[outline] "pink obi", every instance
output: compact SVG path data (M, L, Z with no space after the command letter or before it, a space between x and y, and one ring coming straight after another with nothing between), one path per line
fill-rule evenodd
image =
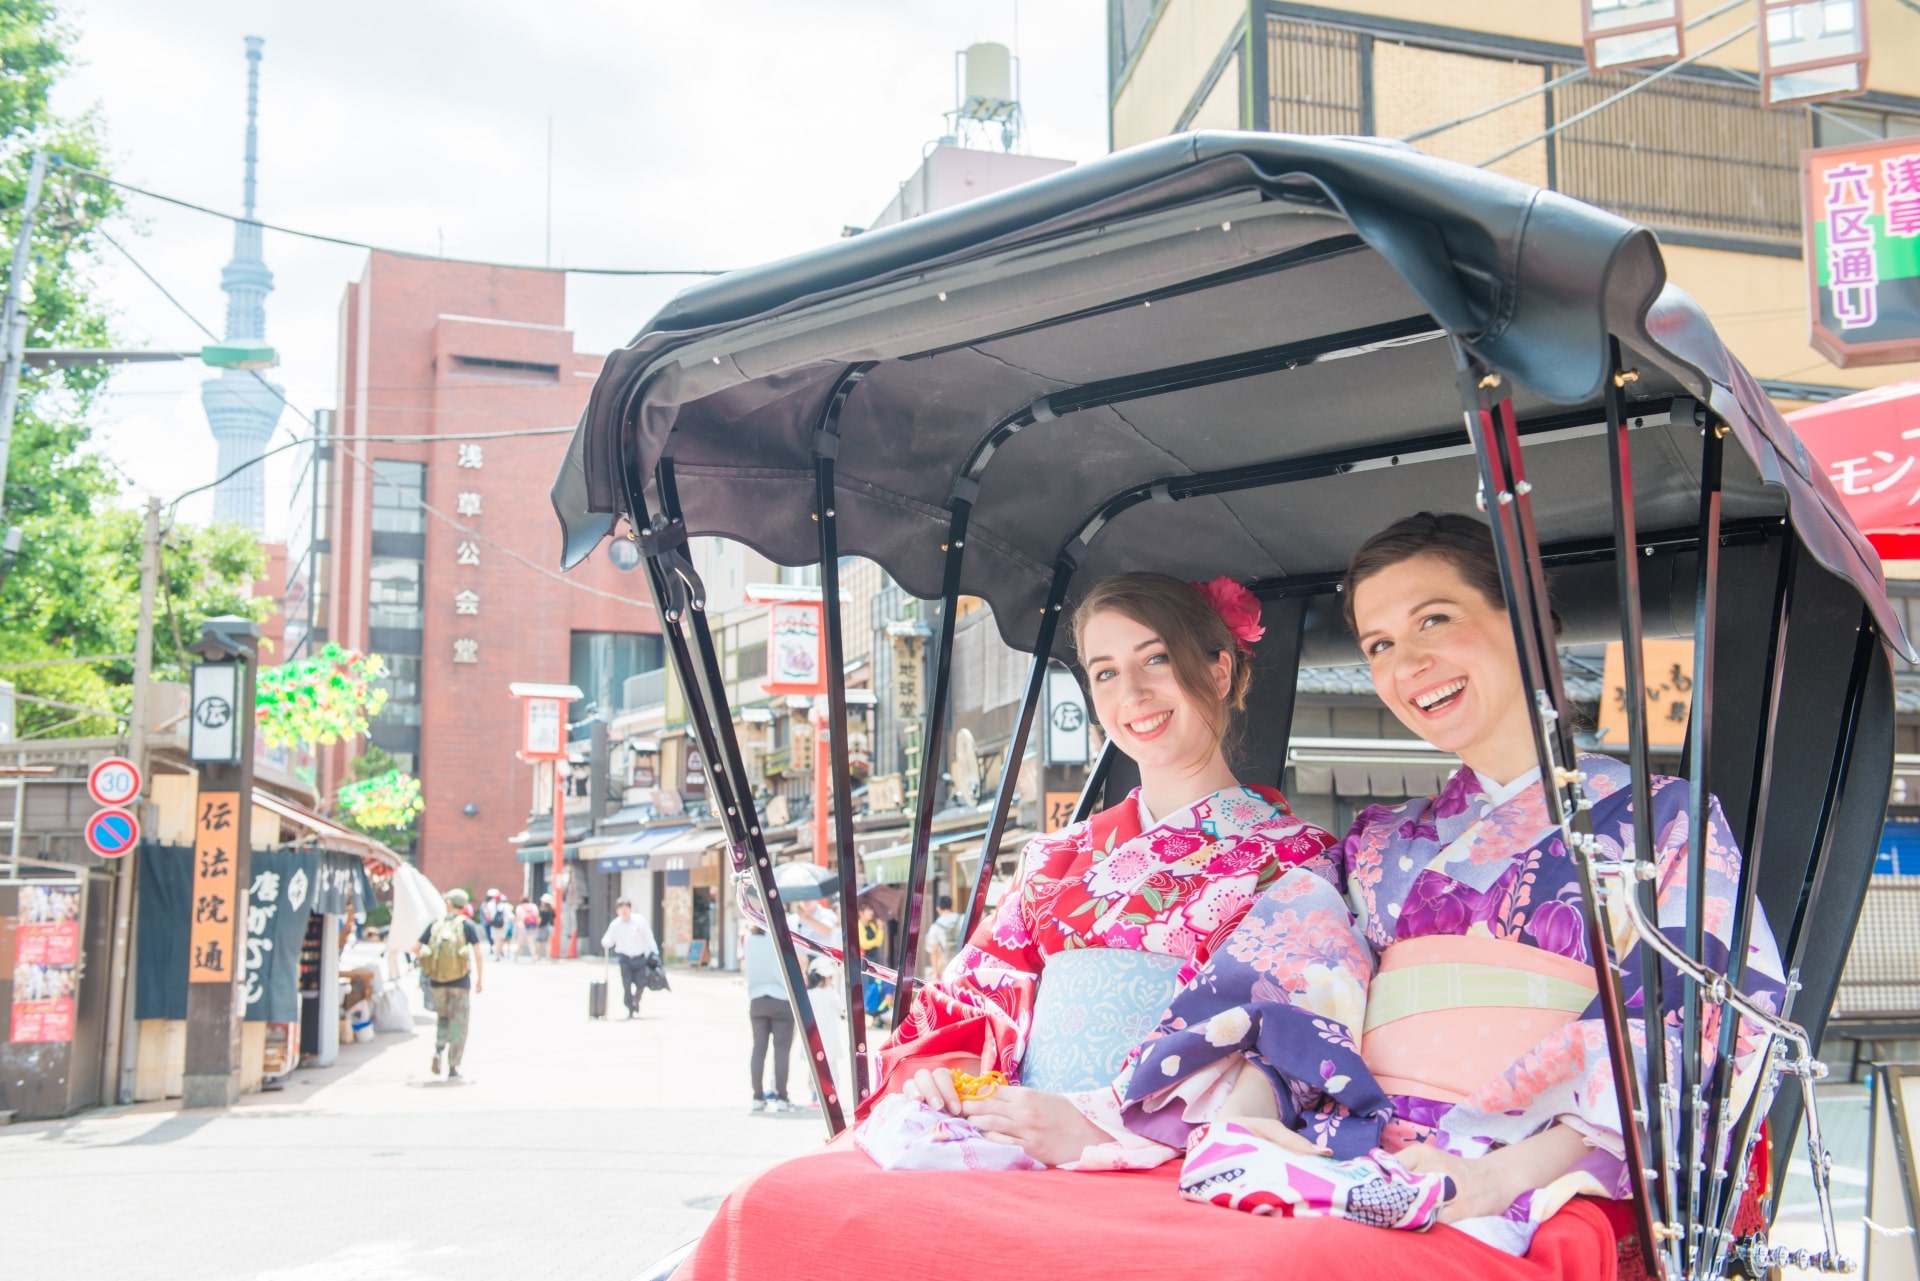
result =
M1435 935L1394 942L1385 951L1368 993L1361 1055L1385 1092L1458 1104L1506 1070L1550 1034L1578 1018L1597 993L1597 979L1590 965L1518 942L1481 936Z

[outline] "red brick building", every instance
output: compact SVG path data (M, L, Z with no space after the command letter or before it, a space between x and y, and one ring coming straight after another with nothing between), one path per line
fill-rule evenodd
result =
M572 720L597 701L611 716L626 676L661 665L661 641L642 575L615 570L601 554L562 579L558 575L560 540L547 492L568 444L568 435L496 435L575 424L602 359L577 353L564 323L564 275L374 254L360 280L348 286L341 309L340 380L331 459L321 459L324 537L314 577L324 585L316 623L330 640L387 658L389 701L368 737L422 779L425 801L418 864L439 886L519 892L523 873L510 838L525 829L534 792L534 768L517 760L519 709L508 682L574 683L587 692ZM323 765L323 796L337 788L359 743L330 750Z

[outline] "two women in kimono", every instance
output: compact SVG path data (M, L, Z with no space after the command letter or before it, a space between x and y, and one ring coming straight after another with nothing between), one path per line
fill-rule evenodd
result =
M1573 862L1547 815L1535 765L1529 709L1486 528L1466 517L1421 515L1397 523L1362 547L1346 576L1343 600L1378 694L1405 726L1464 763L1437 797L1364 810L1343 842L1292 817L1278 794L1234 780L1222 746L1243 697L1258 608L1227 582L1196 587L1149 574L1101 582L1075 615L1074 632L1101 726L1140 767L1142 787L1094 819L1031 843L1001 904L936 983L923 988L885 1060L879 1094L903 1090L1050 1165L1161 1172L1065 1180L929 1173L889 1176L844 1149L778 1166L729 1197L682 1277L759 1274L757 1239L779 1239L782 1264L855 1222L920 1212L926 1196L954 1195L978 1212L942 1243L979 1264L1045 1253L1057 1278L1065 1232L1091 1232L1099 1244L1097 1276L1135 1275L1114 1262L1175 1217L1167 1175L1184 1150L1187 1197L1269 1214L1317 1204L1326 1187L1287 1168L1387 1151L1380 1185L1352 1196L1349 1218L1297 1218L1281 1226L1240 1214L1207 1220L1209 1268L1287 1257L1299 1275L1375 1275L1388 1256L1429 1278L1607 1277L1614 1231L1575 1195L1621 1199L1630 1186ZM1050 1071L1049 994L1088 984L1139 989L1136 958L1151 958L1172 1005L1128 1024L1143 1036L1111 1086ZM1678 929L1685 915L1686 784L1662 777L1652 793L1661 926ZM1626 770L1605 757L1581 758L1596 837L1619 852L1634 842ZM1709 812L1706 924L1724 964L1739 853L1715 804ZM1437 1217L1462 1232L1380 1233L1408 1187L1443 1191ZM1781 990L1779 958L1763 921L1754 923L1749 984L1768 999ZM945 1069L1002 1070L1018 1084L963 1102ZM848 1201L857 1219L818 1223L821 1200ZM1166 1275L1164 1247L1143 1274ZM1678 1018L1666 1011L1669 1054Z
M1188 1181L1221 1203L1271 1211L1293 1204L1294 1189L1220 1180L1197 1125L1228 1123L1280 1148L1353 1157L1384 1146L1411 1175L1445 1175L1453 1193L1438 1217L1509 1253L1524 1253L1535 1229L1576 1195L1625 1199L1631 1185L1575 866L1541 790L1530 716L1488 530L1473 519L1423 514L1393 524L1357 552L1343 585L1346 612L1382 702L1414 733L1464 762L1436 797L1363 810L1333 859L1366 952L1353 950L1317 902L1270 892L1174 1004L1119 1086L1133 1132L1188 1152ZM1635 821L1650 821L1658 868L1658 924L1679 942L1689 893L1706 895L1707 964L1725 971L1740 853L1715 800L1707 805L1705 884L1687 886L1688 784L1672 777L1652 780L1652 815L1633 815L1627 767L1590 754L1579 760L1595 835L1611 858L1632 857ZM1776 1009L1784 988L1778 951L1763 919L1750 931L1749 990ZM1330 1022L1313 1010L1311 971L1324 967L1365 988L1364 1010ZM1617 938L1635 1050L1647 1052L1636 953ZM1678 1064L1678 983L1666 983L1666 1055ZM1735 1070L1756 1068L1757 1043L1738 1038ZM1718 1029L1711 1016L1704 1038L1710 1048Z

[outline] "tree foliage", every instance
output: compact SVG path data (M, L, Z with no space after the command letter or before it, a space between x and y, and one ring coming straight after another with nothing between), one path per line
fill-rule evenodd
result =
M348 766L349 780L336 792L334 810L336 819L352 829L373 837L401 853L411 849L417 838L419 818L425 807L419 780L400 770L392 754L370 743Z
M130 703L131 662L21 668L5 665L132 652L137 624L142 515L114 506L119 486L108 460L90 448L89 414L106 385L111 366L23 370L4 484L5 522L22 528L23 550L0 592L0 675L28 697L124 714ZM36 147L74 167L104 172L101 124L92 113L63 118L52 111L49 92L69 66L74 34L46 0L0 0L0 281L19 227L31 156ZM114 342L107 313L97 301L93 278L105 221L120 210L114 191L56 164L50 167L33 235L27 341L28 347L106 347ZM267 603L250 595L265 558L249 532L236 528L175 526L166 534L155 644L155 677L179 678L186 665L178 643L196 640L202 619L224 613L261 618ZM109 734L114 718L22 700L17 719L21 735Z

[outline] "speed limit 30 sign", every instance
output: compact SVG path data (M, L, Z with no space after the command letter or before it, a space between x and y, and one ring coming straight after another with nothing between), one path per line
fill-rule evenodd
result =
M100 806L115 807L125 805L139 796L142 783L140 771L133 762L121 757L108 757L95 762L88 772L87 784L90 797Z

